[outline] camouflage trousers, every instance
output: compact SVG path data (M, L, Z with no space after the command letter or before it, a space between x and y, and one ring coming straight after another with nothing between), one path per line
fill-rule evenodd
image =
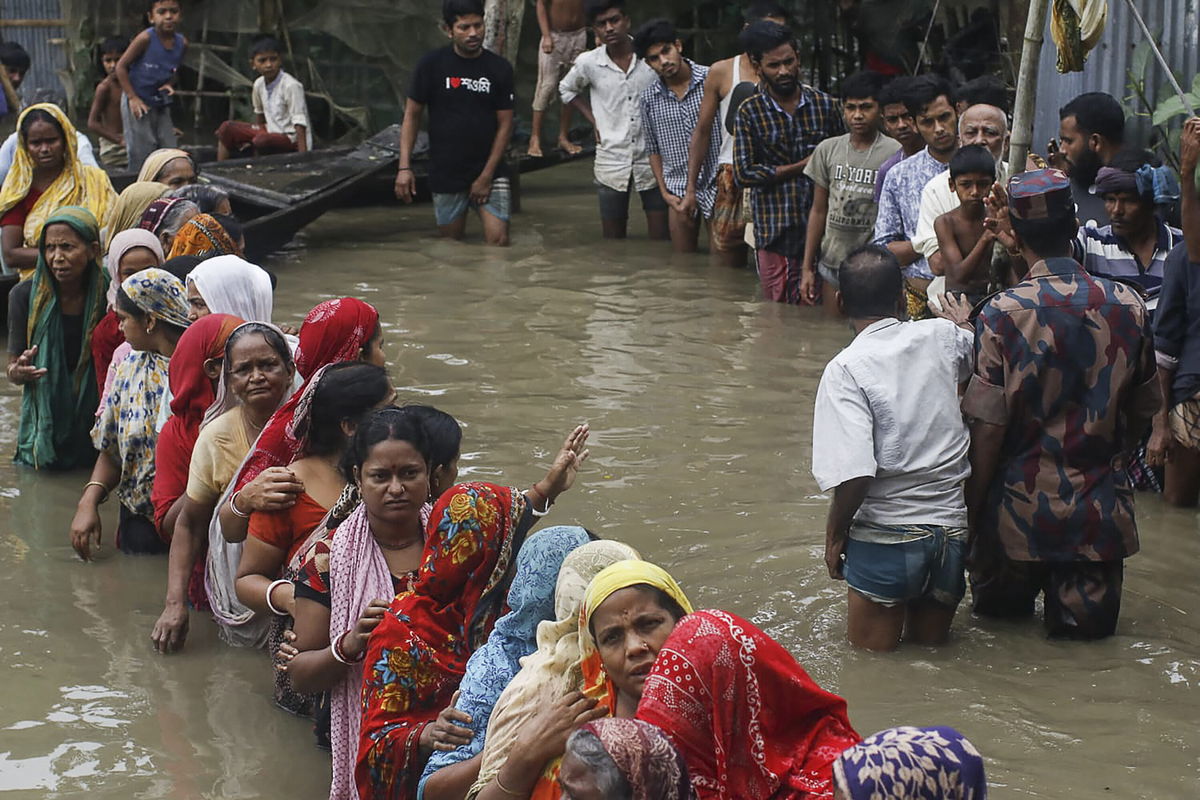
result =
M1033 615L1036 596L1044 594L1044 623L1048 635L1053 638L1098 639L1114 635L1120 610L1123 579L1123 561L1019 562L1002 557L983 568L971 569L972 609L981 615L999 617L1024 617Z

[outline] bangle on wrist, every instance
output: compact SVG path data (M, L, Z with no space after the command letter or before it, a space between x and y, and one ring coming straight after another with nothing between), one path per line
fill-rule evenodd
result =
M331 652L335 660L346 665L353 665L361 662L365 656L365 652L361 654L356 658L352 659L347 656L343 648L343 643L345 638L352 631L346 631L335 639L330 646Z
M281 610L274 605L272 601L272 593L279 585L291 583L291 581L284 579L279 579L272 582L268 587L265 594L266 605L276 616L289 616L287 612Z
M400 172L406 172L404 171L412 172L414 168L408 167L398 167L397 171Z
M553 503L549 497L538 489L536 483L530 487L530 491L534 496L535 502L530 503L530 510L533 515L537 517L541 517L548 514ZM544 508L539 511L536 506L536 501L540 499Z
M242 512L237 506L235 500L240 494L240 489L230 495L228 501L228 505L232 513L239 518L248 519L251 515L248 513Z
M85 493L90 486L97 486L101 488L103 492L103 495L98 504L104 504L109 498L111 491L107 485L100 481L90 480L84 486Z
M528 793L520 793L507 788L503 783L500 776L500 772L498 771L495 776L494 781L501 792L512 797L526 797Z

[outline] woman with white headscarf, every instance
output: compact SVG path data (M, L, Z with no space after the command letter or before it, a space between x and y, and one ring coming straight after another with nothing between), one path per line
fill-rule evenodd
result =
M187 275L187 288L190 316L194 320L211 313L231 314L247 321L270 322L273 308L273 289L270 276L265 270L235 255L225 255L204 260Z

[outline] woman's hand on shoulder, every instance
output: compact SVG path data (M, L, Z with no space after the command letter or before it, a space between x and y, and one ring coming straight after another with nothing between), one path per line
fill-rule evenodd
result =
M441 711L435 721L425 727L420 738L420 747L430 752L437 751L451 751L471 743L474 734L473 730L463 726L472 724L472 717L455 707L462 692L456 691L447 707Z
M32 362L38 351L38 345L34 346L24 351L9 363L7 374L9 381L17 385L23 385L34 382L42 378L48 371L44 368L38 368Z
M575 427L564 442L545 478L535 486L536 491L544 495L552 502L562 493L570 489L575 481L580 467L590 454L586 446L590 433L590 426L585 423Z
M297 499L305 490L304 485L288 467L270 467L263 471L238 491L237 506L245 513L282 511L290 508L296 503Z

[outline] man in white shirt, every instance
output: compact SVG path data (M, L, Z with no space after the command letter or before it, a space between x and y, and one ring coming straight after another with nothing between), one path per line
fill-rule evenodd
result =
M854 250L839 268L838 306L856 331L855 339L827 365L818 388L814 417L812 471L822 491L834 490L827 522L825 560L831 577L848 583L848 636L853 645L872 650L893 650L904 640L927 645L945 642L956 608L965 593L964 558L968 541L964 485L969 473L969 432L959 409L959 385L971 376L974 366L973 333L943 319L905 321L904 282L897 258L887 249L873 243Z
M594 126L597 142L593 173L598 189L603 236L609 238L626 238L630 192L638 193L647 218L649 238L662 240L669 239L667 206L658 189L649 161L642 124L640 99L645 89L658 80L655 72L636 56L630 34L631 22L624 9L624 0L588 0L584 10L600 46L581 55L558 86L563 104L574 106ZM588 91L588 100L581 96Z

